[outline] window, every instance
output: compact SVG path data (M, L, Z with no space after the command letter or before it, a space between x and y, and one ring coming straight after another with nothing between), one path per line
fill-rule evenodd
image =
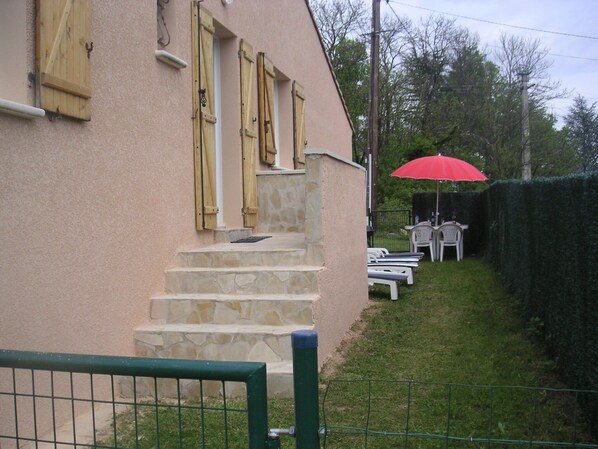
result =
M26 3L22 0L1 0L0 5L0 53L3 57L3 62L0 66L0 98L26 104L28 100L27 57L27 32L26 28L27 18Z
M258 210L257 199L257 191L255 145L257 142L257 135L255 131L255 126L257 119L255 115L255 65L256 67L253 47L247 42L242 39L239 46L241 101L241 131L243 187L243 206L242 211L244 227L255 227L257 224L257 214Z
M259 134L260 156L261 161L272 166L276 163L277 153L276 129L275 96L275 76L274 66L270 60L262 52L258 54L258 94Z
M0 52L5 63L0 63L0 112L27 118L44 117L45 111L29 105L34 105L34 91L35 83L33 63L33 41L27 37L32 36L33 22L33 7L32 2L26 2L22 0L0 0Z
M194 4L193 9L193 77L194 87L193 91L194 117L194 145L196 216L196 229L215 229L218 225L217 187L216 158L218 128L217 123L217 105L215 88L219 86L214 84L215 64L219 62L218 52L215 48L215 30L212 16L203 9L199 13L199 4ZM198 15L200 19L199 29L197 25Z
M292 93L293 99L293 130L294 152L294 168L299 169L304 168L305 164L305 157L304 152L307 142L305 131L305 97L303 88L294 80Z
M91 0L65 1L46 0L38 3L36 45L39 78L41 107L50 112L86 120L91 120L91 86L90 59L93 46L91 39Z
M45 116L44 111L29 105L37 101L45 111L90 121L90 102L91 96L89 59L93 47L90 30L91 24L91 15L90 0L68 1L52 0L38 1L36 12L35 47L37 67L28 67L28 61L33 61L33 42L28 41L27 35L31 35L33 19L33 3L20 0L1 0L0 5L0 54L12 63L0 65L0 111L27 117ZM38 97L34 98L32 87L38 87Z
M307 142L305 136L305 97L303 89L298 83L291 80L274 66L263 52L258 54L258 107L259 117L258 121L260 156L262 162L276 168L288 168L303 169L305 164L304 151Z

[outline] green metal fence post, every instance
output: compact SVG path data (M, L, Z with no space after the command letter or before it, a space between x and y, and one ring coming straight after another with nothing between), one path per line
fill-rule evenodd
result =
M267 442L268 428L267 395L267 381L266 366L264 363L261 368L255 371L253 375L249 376L247 383L247 399L248 419L249 441L249 448L254 449L263 448L266 440Z
M296 449L314 449L319 448L319 414L318 381L317 335L315 331L304 330L292 332L292 334L294 392L295 404L295 415Z

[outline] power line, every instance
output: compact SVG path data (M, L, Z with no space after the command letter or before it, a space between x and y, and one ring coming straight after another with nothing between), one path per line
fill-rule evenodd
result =
M498 22L451 13L405 3L394 0L386 0L387 4L391 2L397 4L417 9L424 10L440 14L486 23L502 26L531 31L564 36L587 39L594 40L598 40L598 37L593 36L581 35L570 33L547 30L529 27L515 25Z
M598 58L590 58L577 56L549 53L550 57L551 56L576 59L592 61L597 61L598 63Z
M591 58L572 55L559 54L553 53L547 53L547 55L556 57L567 58L583 60L593 61L598 62L598 58ZM486 44L486 46L492 48L501 50L501 47L497 45L492 45Z
M465 16L460 16L455 14L447 13L423 7L419 7L412 5L407 4L393 0L386 0L389 7L396 18L401 22L401 20L397 13L394 9L390 4L391 2L419 9L427 10L433 12L466 18L472 20L477 20L494 24L514 27L549 33L554 33L550 31L538 30L530 28L520 27L513 25L503 24L498 22L494 22L488 21L481 19L470 18ZM582 60L593 61L598 62L598 58L592 58L570 55L559 54L553 53L548 53L548 55L556 57L567 58ZM582 37L590 39L594 39L598 40L598 37L584 36L579 36L563 33L553 32L557 34L561 34L578 37ZM400 30L384 30L387 31L393 31L395 32ZM499 48L498 46L494 46L490 46L494 48Z

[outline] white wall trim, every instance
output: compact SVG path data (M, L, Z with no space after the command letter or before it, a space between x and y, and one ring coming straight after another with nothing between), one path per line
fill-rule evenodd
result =
M339 161L352 166L361 170L366 171L366 169L360 165L343 157L342 157L337 154L325 149L309 149L304 152L305 156L321 156L323 155Z
M0 112L25 118L30 119L44 117L46 112L42 109L27 105L0 98Z
M187 67L187 62L164 50L156 50L155 55L156 59L178 69L182 69Z

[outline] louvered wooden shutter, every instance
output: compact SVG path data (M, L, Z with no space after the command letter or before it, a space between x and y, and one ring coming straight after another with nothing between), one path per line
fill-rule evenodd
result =
M293 83L293 119L294 141L294 165L295 169L301 169L305 167L305 156L304 152L307 142L305 131L305 97L303 89L295 80Z
M196 218L196 229L215 229L217 225L217 215L218 211L216 195L215 146L215 127L216 123L214 89L214 28L212 16L202 8L199 12L200 18L199 28L197 24L197 4L193 4L194 18L193 36L194 46L194 88L193 97L195 113L194 118L195 174Z
M274 83L275 75L273 63L267 59L264 53L258 53L258 88L259 122L260 157L263 162L272 165L275 163L275 158L277 151L274 132L275 128L274 99Z
M87 50L91 48L91 0L37 0L37 30L36 35L37 63L40 79L40 99L42 108L48 111L85 120L91 120L90 106L91 92L90 57Z
M257 190L255 145L257 138L255 127L256 120L254 109L255 81L255 61L252 47L242 39L239 54L240 59L241 87L241 115L242 125L241 134L242 138L243 200L243 219L245 227L253 227L257 225Z

